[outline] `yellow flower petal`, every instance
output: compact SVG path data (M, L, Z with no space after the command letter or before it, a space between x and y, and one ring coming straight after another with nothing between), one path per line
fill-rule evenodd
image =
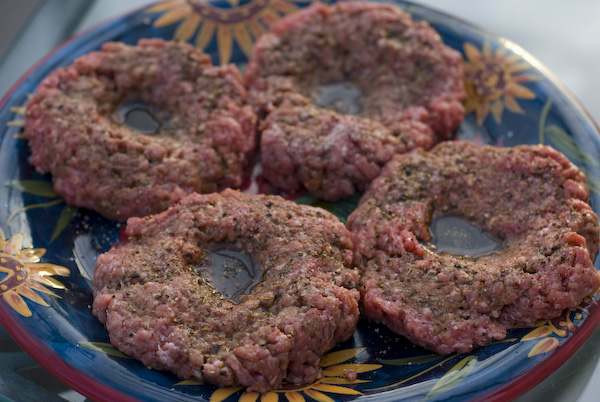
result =
M486 41L483 46L482 55L483 53L483 58L490 59L488 58L492 57L492 51L490 43Z
M272 391L261 395L261 402L277 402L279 398L277 393Z
M555 328L554 333L557 335L561 337L565 337L567 335L567 331L565 330L560 329L556 329Z
M307 389L307 390L303 391L309 396L315 400L319 402L335 402L333 399L326 395L316 390Z
M246 56L250 56L253 46L252 39L245 26L242 22L233 26L233 32L236 40L238 44Z
M36 303L47 307L49 304L40 296L25 285L23 285L16 289L17 292L21 295Z
M16 255L22 248L22 246L24 238L23 234L19 233L16 234L12 236L12 237L7 243L5 247L5 252L9 254Z
M184 3L186 1L184 0L172 0L168 1L165 1L151 7L146 11L151 12L160 12L168 10L172 8L174 8Z
M349 373L361 373L373 371L378 369L383 366L379 364L342 364L340 365L332 366L327 368L323 371L323 375L328 376L345 376Z
M504 58L504 62L507 63L517 63L521 61L522 60L521 57L514 53L510 53L510 51Z
M270 26L275 22L280 19L279 15L274 11L272 9L266 8L260 14L259 18L268 26Z
M519 105L514 97L510 95L506 95L504 100L505 102L506 107L510 110L515 113L524 113L523 109Z
M475 62L480 60L481 59L481 55L479 51L474 45L469 43L465 43L463 47L468 60L471 62Z
M516 63L510 63L508 66L507 70L512 74L528 70L532 67L530 65L524 62L518 62Z
M354 348L342 350L330 353L322 357L320 361L320 367L327 367L347 361L357 356L365 350L367 349L363 347L364 348Z
M552 333L552 329L549 326L545 325L534 329L526 335L521 338L521 341L527 341L538 338L543 337L545 337Z
M521 75L513 76L511 80L512 80L513 83L518 83L530 81L539 81L541 78L539 76L532 74L525 74Z
M192 11L190 7L186 4L182 4L182 5L167 12L160 17L152 24L156 27L162 27L170 25L182 20L189 15Z
M305 402L305 398L300 393L295 391L290 391L292 392L285 392L285 395L288 401L291 402Z
M362 380L358 379L352 380L346 378L336 377L324 377L319 380L320 383L327 384L335 384L339 385L350 384L358 384L371 382L368 380Z
M196 40L196 47L202 50L208 45L212 39L216 25L210 21L205 21L203 24L199 34L197 35Z
M210 402L221 402L228 398L230 396L237 392L242 388L240 387L230 387L226 388L220 388L213 392L213 393L210 398Z
M356 390L350 388L327 384L316 384L312 386L311 385L311 389L315 389L321 391L332 393L347 395L362 395L362 393Z
M502 114L503 110L503 105L501 101L500 100L496 100L492 105L490 108L492 114L497 124L498 122L498 125L501 121Z
M0 251L3 251L5 247L6 243L6 238L4 233L1 228L0 231Z
M20 295L13 291L9 291L2 294L2 297L6 303L16 311L16 312L25 317L31 317L32 313L25 302Z
M237 402L253 402L257 401L260 394L256 392L244 392L239 399L239 401Z
M36 273L41 276L45 276L58 275L65 277L70 275L70 269L58 265L47 263L28 263L24 266L30 271L28 272Z
M257 21L253 19L254 20L250 20L246 23L247 27L250 31L253 37L256 39L262 35L265 31L265 28Z
M487 116L489 112L489 105L486 103L481 104L477 105L476 110L476 119L478 124L481 125Z
M467 114L467 115L476 110L475 103L467 100L464 105L465 110L465 114Z
M27 284L31 289L36 290L48 295L58 298L60 298L61 297L54 292L48 289L44 286L36 282L31 282Z
M567 335L567 331L562 329L557 328L551 323L553 322L549 322L549 324L548 324L552 331L553 332L557 335L561 337L565 337Z
M46 277L36 275L32 277L32 279L42 284L58 289L65 289L65 287L62 283L55 279L51 277Z
M218 47L220 64L228 64L230 60L232 48L232 34L229 26L223 25L219 25L217 28L217 43Z
M512 83L508 85L507 93L514 96L518 98L529 99L533 99L535 98L535 94L529 89L521 85L514 83Z
M184 42L188 40L196 31L201 21L201 16L195 13L190 14L184 21L177 29L174 35L176 39Z
M31 289L36 290L45 294L58 298L60 298L61 297L54 292L48 289L44 286L36 282L31 282L27 284Z
M46 253L46 250L42 248L26 248L28 249L23 249L17 252L16 256L18 257L20 261L25 262L31 263L35 263L39 262L41 257Z
M550 337L541 340L532 348L528 354L528 357L532 357L540 354L549 352L553 350L559 346L559 342L556 338Z

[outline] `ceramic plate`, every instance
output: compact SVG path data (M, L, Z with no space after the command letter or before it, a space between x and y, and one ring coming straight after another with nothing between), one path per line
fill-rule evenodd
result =
M179 380L171 374L151 370L109 346L106 330L91 314L91 278L96 257L117 241L121 225L87 210L67 206L52 190L50 177L38 175L28 163L28 144L20 138L25 101L48 73L111 40L133 43L144 37L187 40L211 55L215 63L234 62L242 67L256 37L272 22L307 5L310 1L264 0L229 0L225 1L173 0L153 5L100 25L80 35L48 55L23 76L0 102L0 224L4 235L0 239L0 321L20 345L50 371L82 393L97 400L140 399L157 401L172 400L252 401L351 400L475 399L503 399L517 396L543 379L573 354L600 323L598 298L554 321L540 322L538 327L512 330L506 339L464 355L435 356L380 326L361 321L354 337L321 359L325 378L300 389L277 390L264 395L248 394L237 388L222 389ZM427 20L437 29L446 44L460 51L465 58L468 114L458 136L475 142L507 146L542 143L556 147L588 174L594 210L600 211L600 138L598 130L584 110L542 65L518 46L453 17L400 0L396 3L416 18ZM301 197L298 201L323 206L345 219L357 200L322 204L309 197ZM359 374L355 382L342 379L344 370L350 368Z

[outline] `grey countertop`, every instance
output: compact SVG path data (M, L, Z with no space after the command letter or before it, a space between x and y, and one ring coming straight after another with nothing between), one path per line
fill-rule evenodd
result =
M577 96L596 119L600 121L600 85L595 76L600 59L600 1L594 0L563 1L557 0L513 0L493 1L449 0L421 0L420 2L476 23L487 30L501 35L523 46L554 72ZM0 5L0 40L9 36L12 46L9 50L0 43L0 75L0 93L4 93L23 72L46 53L72 33L85 29L102 20L149 2L148 0L45 0L1 0ZM569 401L592 402L600 399L600 331L596 331L587 343L559 369L531 391L521 397L519 401ZM58 400L83 401L84 397L62 385L39 367L10 340L0 328L0 402L3 394L16 401ZM19 16L34 15L18 33ZM7 30L6 26L10 21L16 29ZM17 385L20 392L15 391Z

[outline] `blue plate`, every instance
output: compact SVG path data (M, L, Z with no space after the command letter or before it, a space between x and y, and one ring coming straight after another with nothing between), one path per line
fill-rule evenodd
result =
M257 0L197 1L171 0L132 12L79 35L44 58L21 78L0 103L0 201L4 207L0 212L0 223L3 234L0 239L0 320L16 341L46 368L84 394L98 400L141 399L159 401L193 401L310 400L381 400L444 399L463 400L475 398L496 399L512 398L535 385L567 359L600 324L597 296L586 306L565 313L559 320L541 322L537 328L512 330L507 339L463 355L435 356L380 326L362 321L353 338L322 359L325 378L300 389L277 390L260 396L235 388L222 389L180 380L168 373L150 370L111 347L105 329L90 313L92 274L96 257L118 240L120 225L89 211L68 206L53 192L50 177L38 175L28 163L28 144L21 139L23 104L42 79L53 69L69 64L77 57L100 47L104 41L122 41L133 44L145 37L186 40L207 51L216 63L232 62L242 66L257 36L272 22L310 3L309 1ZM600 140L598 130L585 111L541 64L515 44L445 14L404 1L396 2L416 19L428 20L440 33L445 43L463 53L465 59L468 115L460 129L459 137L473 141L506 146L543 143L559 149L588 174L593 210L600 211ZM354 208L353 201L321 204L308 196L298 201L324 206L343 218ZM344 379L344 371L350 369L358 373L356 381Z

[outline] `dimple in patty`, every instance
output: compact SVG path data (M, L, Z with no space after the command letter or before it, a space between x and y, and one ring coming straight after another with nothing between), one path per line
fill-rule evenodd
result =
M440 353L466 352L506 336L506 329L534 325L537 320L556 318L566 309L575 307L599 288L600 277L592 264L600 243L598 219L587 202L588 196L584 174L557 151L545 146L520 146L512 148L482 146L461 142L445 142L430 151L400 155L391 160L363 197L358 208L349 216L348 225L354 237L357 263L362 272L361 287L362 301L366 315L420 345ZM503 242L502 249L475 256L457 255L423 246L431 240L429 225L432 217L449 215L467 219Z
M312 90L312 97L316 105L345 114L358 115L362 110L361 90L355 85L350 82L344 81L321 85Z
M161 211L191 192L210 192L229 187L240 187L249 156L254 151L256 114L248 104L239 72L234 66L213 66L208 56L187 44L144 38L135 46L118 43L105 43L101 49L78 58L72 65L55 70L41 84L27 104L24 135L28 140L32 154L30 160L39 172L52 172L54 190L70 204L93 209L108 218L122 220L132 216L141 216Z
M249 195L230 190L207 195L192 194L161 214L130 219L125 230L126 240L98 258L93 282L94 294L93 312L106 327L113 345L152 368L169 370L184 378L192 378L222 386L242 385L261 393L287 384L297 386L314 381L320 375L319 358L328 350L353 334L358 318L358 274L352 266L352 243L349 232L337 218L324 210L299 205L275 196Z
M459 53L444 45L439 36L427 23L415 21L394 5L363 2L340 2L330 7L319 3L286 17L273 26L272 31L257 41L245 76L252 100L260 114L267 116L261 125L262 172L266 179L275 187L289 193L306 190L316 196L328 200L336 200L363 191L393 155L417 148L429 148L439 141L451 137L463 118L463 100L462 61Z

